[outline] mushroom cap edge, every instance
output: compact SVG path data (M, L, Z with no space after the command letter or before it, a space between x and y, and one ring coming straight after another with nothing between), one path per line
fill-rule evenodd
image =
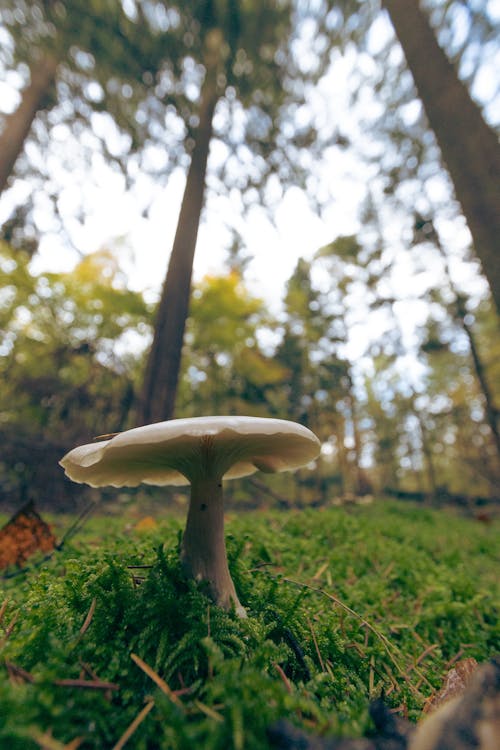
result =
M66 454L60 462L67 476L74 481L88 484L93 487L110 486L137 486L142 483L159 486L172 485L187 485L200 470L200 466L209 453L217 461L221 476L230 479L249 475L258 470L271 473L294 470L314 460L320 452L320 443L313 431L293 421L271 418L229 416L211 416L169 420L127 430L106 441L78 446Z

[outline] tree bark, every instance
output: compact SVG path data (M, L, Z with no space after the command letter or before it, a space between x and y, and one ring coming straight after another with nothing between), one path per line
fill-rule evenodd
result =
M356 397L350 368L347 371L348 390L347 397L352 424L353 438L353 450L354 458L353 462L354 476L354 493L360 497L371 493L372 489L370 482L361 465L362 446L359 428L359 422Z
M499 248L500 226L500 147L496 135L484 120L478 107L472 99L466 87L460 80L455 69L439 45L431 25L419 6L418 0L382 0L382 4L388 12L403 51L431 127L434 132L458 199L472 236L475 248L491 290L496 307L500 314L500 255Z
M432 220L424 220L427 230L425 237L435 245L443 261L445 274L449 289L454 299L454 319L461 328L466 336L468 341L473 367L484 402L486 421L491 432L497 455L500 460L500 432L498 423L499 411L496 407L493 390L491 389L485 366L482 359L473 329L467 322L467 314L466 299L457 289L452 277L448 256Z
M498 420L499 412L495 404L493 393L488 380L485 367L479 352L474 333L470 325L466 321L467 312L463 298L456 292L456 304L457 316L462 327L467 337L474 369L484 400L485 415L487 423L490 429L498 458L500 459L500 433L498 425Z
M205 191L205 178L212 131L213 116L218 99L216 69L208 69L201 94L199 122L190 167L188 173L169 265L158 309L152 346L147 361L143 388L138 411L139 421L147 423L169 419L173 416L180 369L184 334L189 305L193 262Z
M412 389L411 396L411 402L412 410L418 422L420 434L422 452L424 459L425 472L427 477L427 483L428 487L427 496L433 498L437 496L438 490L438 485L436 477L436 472L434 464L433 453L426 426L421 414L416 405L416 394Z
M443 260L448 285L455 299L455 318L467 337L473 366L484 401L485 415L487 423L490 429L498 458L500 459L500 433L498 423L499 412L496 406L494 396L490 385L485 366L483 363L472 327L467 322L467 316L466 301L456 288L452 278L447 255L437 232L432 225L432 237Z
M14 112L6 117L4 127L0 135L0 195L6 187L8 180L13 170L16 161L22 150L36 114L42 107L45 99L55 79L57 68L57 60L51 56L47 55L31 66L31 80L28 86L23 91L20 104Z

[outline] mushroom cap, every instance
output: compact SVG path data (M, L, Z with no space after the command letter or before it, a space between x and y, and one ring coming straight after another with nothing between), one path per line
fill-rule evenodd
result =
M298 423L285 420L253 417L212 416L169 420L132 429L119 434L109 440L80 446L67 453L60 462L67 476L74 481L97 487L110 485L115 487L136 486L142 483L153 485L185 485L200 478L238 478L260 471L271 473L293 470L314 460L320 452L320 442L313 432Z

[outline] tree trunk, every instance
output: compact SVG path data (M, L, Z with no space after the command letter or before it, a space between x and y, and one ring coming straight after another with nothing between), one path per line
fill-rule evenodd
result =
M212 131L213 116L218 98L216 78L216 69L208 69L201 94L199 121L191 162L188 173L171 255L158 309L152 346L147 361L143 389L138 411L139 422L148 423L169 419L173 416L180 369L184 334L189 305L193 262L205 191L205 178Z
M486 420L492 435L498 457L500 458L500 433L498 425L499 410L496 408L494 395L490 386L485 366L482 360L472 327L467 322L467 316L466 299L457 289L453 281L448 256L431 218L422 222L428 228L424 236L427 240L432 241L437 249L443 261L445 274L449 289L454 299L454 319L466 335L469 345L473 367L484 402Z
M387 10L404 53L430 124L435 135L471 233L477 254L490 287L496 307L500 314L500 255L499 251L500 223L500 192L499 188L500 166L500 148L496 135L483 119L480 109L471 98L466 87L459 79L456 71L437 42L435 34L417 0L382 0L382 4Z
M413 412L418 422L420 434L422 451L424 459L425 470L427 477L428 491L426 496L437 497L438 488L431 444L425 423L415 403L416 394L412 391L411 401Z
M457 292L456 303L457 316L462 327L467 337L474 369L484 400L485 415L487 423L490 429L495 446L498 458L500 459L500 432L498 426L498 410L495 404L493 394L487 377L486 370L483 364L472 328L466 321L467 312L463 298Z
M443 260L445 272L449 288L455 298L455 318L467 337L473 366L484 401L486 421L490 429L498 458L500 459L500 433L498 425L498 419L499 413L496 407L493 392L490 386L485 367L482 360L472 327L467 322L467 316L466 301L456 288L452 278L447 255L440 238L431 222L432 232L429 238L433 239Z
M24 89L19 106L14 112L6 117L3 130L0 135L0 195L5 188L8 180L17 159L22 150L36 114L40 110L49 91L54 82L57 68L57 61L52 57L47 55L31 67L31 80L28 86Z
M354 387L350 369L347 370L348 392L347 397L352 425L353 437L353 448L354 460L352 461L354 473L354 493L360 497L371 493L372 489L371 484L361 465L362 444L359 429L359 422L357 410L357 401L354 391Z

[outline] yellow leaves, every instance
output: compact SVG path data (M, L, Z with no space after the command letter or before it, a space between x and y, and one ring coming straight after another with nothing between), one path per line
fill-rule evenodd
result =
M243 284L239 273L232 271L228 275L218 276L206 275L194 290L192 306L193 316L202 320L215 322L225 319L229 322L234 321L245 321L252 315L262 311L263 307L262 300L251 296Z
M133 529L138 532L148 532L156 529L158 525L156 520L151 516L146 516L137 521Z
M276 360L265 356L257 350L252 348L246 347L241 352L235 365L239 373L252 383L259 385L273 385L285 381L290 375L289 370Z
M227 275L219 276L205 276L194 290L191 305L191 313L188 325L190 338L194 348L214 355L226 352L233 354L239 350L254 336L258 316L263 314L263 304L261 300L250 295L242 282L239 274L233 271Z
M72 275L77 283L84 285L93 285L98 284L104 286L123 286L123 281L120 277L119 265L117 259L112 251L106 249L102 249L84 257L75 268Z
M237 412L241 409L248 409L249 403L262 403L266 398L264 391L267 387L283 383L289 376L289 370L275 359L263 352L257 335L269 325L270 317L264 307L262 300L248 291L238 272L233 271L228 274L219 276L207 275L196 286L193 292L184 353L184 362L188 365L182 382L181 400L189 401L189 410L204 409L217 414L223 409Z
M361 247L355 235L338 236L335 240L319 249L316 254L316 258L332 258L336 260L346 261L350 261L354 262L361 250Z

